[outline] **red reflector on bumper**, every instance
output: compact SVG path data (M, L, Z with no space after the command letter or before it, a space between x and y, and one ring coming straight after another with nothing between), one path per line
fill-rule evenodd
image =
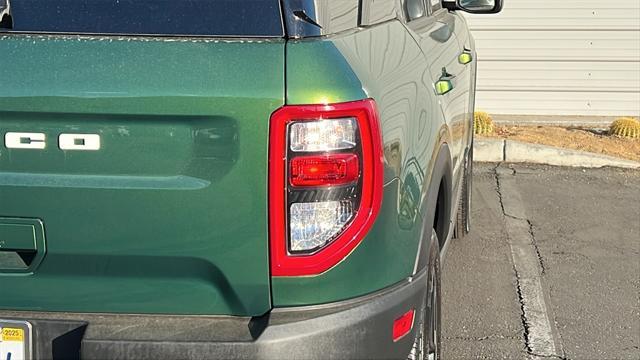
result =
M415 311L416 310L412 309L400 317L395 320L393 324L393 341L395 342L399 340L409 333L413 327Z
M359 176L359 161L357 155L351 154L333 154L324 156L308 156L292 158L290 166L290 181L293 186L328 186L348 184L357 181Z

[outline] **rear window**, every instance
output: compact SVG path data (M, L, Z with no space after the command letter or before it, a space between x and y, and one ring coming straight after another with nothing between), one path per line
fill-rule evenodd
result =
M0 15L8 6L7 14L2 22L3 27L0 31L102 34L147 35L258 37L282 37L284 33L279 0L0 0Z

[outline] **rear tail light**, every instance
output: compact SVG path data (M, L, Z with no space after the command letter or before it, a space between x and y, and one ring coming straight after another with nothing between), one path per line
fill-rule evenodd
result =
M383 160L379 121L374 101L369 99L355 102L326 105L285 106L272 115L270 126L270 143L269 188L271 266L272 276L299 276L320 274L343 260L361 241L374 222L382 200Z

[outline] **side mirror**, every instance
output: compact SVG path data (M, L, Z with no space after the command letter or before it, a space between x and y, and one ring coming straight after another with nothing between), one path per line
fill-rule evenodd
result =
M503 6L503 0L457 0L454 2L444 2L445 7L450 10L459 10L464 11L469 13L482 14L491 14L498 13L502 10Z

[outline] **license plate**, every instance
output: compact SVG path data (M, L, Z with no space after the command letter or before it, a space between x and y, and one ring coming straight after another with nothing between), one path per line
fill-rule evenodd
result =
M31 360L32 328L30 323L24 321L2 320L0 318L0 360Z

